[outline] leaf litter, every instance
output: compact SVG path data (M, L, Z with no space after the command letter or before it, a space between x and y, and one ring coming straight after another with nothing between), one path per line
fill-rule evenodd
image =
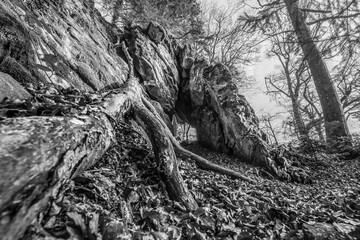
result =
M259 182L255 185L241 180L235 180L223 175L199 169L191 160L178 158L180 171L191 193L198 203L199 208L193 212L189 212L182 204L171 200L157 172L156 162L149 143L141 129L133 122L120 122L116 128L118 144L111 148L96 165L67 183L58 198L49 203L49 209L40 215L27 231L23 239L88 239L92 240L125 239L255 239L360 239L360 159L341 160L334 154L319 153L302 161L301 168L306 169L312 180L312 184L301 184L276 180L259 168L243 163L239 163L236 158L207 150L195 143L185 146L190 150L214 162L243 173ZM84 110L80 101L93 102L102 98L98 95L93 97L83 96L75 92L62 99L61 95L44 92L43 96L37 102L30 105L25 101L9 102L5 100L1 103L4 107L3 117L38 115L66 115ZM74 107L71 102L78 103Z

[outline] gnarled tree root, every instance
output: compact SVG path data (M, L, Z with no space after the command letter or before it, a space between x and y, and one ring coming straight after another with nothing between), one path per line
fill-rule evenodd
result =
M32 221L44 209L51 198L55 198L67 182L94 164L115 141L115 134L111 119L116 121L124 117L125 113L132 112L135 120L142 126L150 139L158 162L158 170L167 188L169 195L172 199L180 202L190 210L197 209L197 204L188 190L180 174L178 169L174 147L180 152L197 159L201 166L206 169L213 170L247 180L243 177L230 170L225 171L224 168L211 164L204 159L182 148L174 138L163 120L143 94L143 91L137 79L130 77L124 89L108 93L101 103L91 107L91 114L65 117L51 117L41 116L5 119L0 123L0 157L1 161L0 174L0 232L3 240L19 239Z
M27 227L46 206L50 198L56 198L58 193L67 181L91 166L100 158L114 141L115 136L110 122L104 114L97 114L97 116L57 117L33 117L6 119L0 123L0 157L1 161L0 172L0 230L1 238L5 240L19 239Z
M203 169L212 171L227 175L233 178L240 179L256 184L257 183L256 181L245 176L237 172L227 168L223 167L211 162L200 156L188 150L184 149L172 134L170 130L164 122L162 122L162 126L167 135L171 141L172 144L175 148L177 153L181 156L189 157L189 158L193 159L198 166ZM160 116L156 113L156 110L151 104L148 100L143 98L143 101L145 105L149 108L154 115L154 118L158 118L159 120Z
M220 166L211 162L210 162L204 158L192 152L185 149L179 144L174 144L176 148L176 153L182 156L188 157L194 160L195 162L201 169L213 171L222 174L229 176L236 179L241 179L249 182L254 184L258 183L256 181L230 169Z
M143 104L137 104L134 108L134 112L136 121L140 124L146 132L152 144L155 156L158 162L158 169L161 177L166 186L167 191L169 195L172 199L176 200L184 204L186 208L191 210L195 210L198 206L184 183L183 179L178 170L177 159L170 139L161 123L162 120L160 118L156 118Z

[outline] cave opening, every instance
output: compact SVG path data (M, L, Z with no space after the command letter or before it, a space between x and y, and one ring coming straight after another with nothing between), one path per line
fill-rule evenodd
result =
M197 142L198 139L197 134L196 128L193 126L187 121L183 119L177 114L175 114L173 118L172 123L173 133L175 137L180 143L189 144L193 142Z

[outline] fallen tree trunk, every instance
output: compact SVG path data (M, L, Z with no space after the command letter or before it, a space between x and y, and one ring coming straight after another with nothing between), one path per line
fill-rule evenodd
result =
M59 191L67 182L94 164L116 140L114 129L110 120L120 119L131 109L132 103L138 99L140 89L136 79L130 79L123 89L111 92L105 96L103 102L92 108L92 112L88 111L88 115L81 115L73 117L32 117L4 119L0 125L0 157L1 161L0 174L0 233L5 240L17 239L23 234L27 227L36 217L38 213L44 209L50 198L56 198Z
M92 117L87 116L67 117L35 117L7 119L2 121L0 127L0 157L1 161L0 174L0 214L1 218L0 229L2 239L18 239L37 215L46 205L51 197L56 198L58 192L68 180L75 176L94 164L105 152L114 141L114 131L105 114L97 114Z
M97 111L91 116L63 117L36 117L5 119L0 126L0 157L1 161L0 176L0 211L1 215L0 231L4 239L18 239L35 217L46 205L50 197L56 198L57 193L66 182L94 164L115 141L115 133L109 118L117 120L136 105L140 99L141 89L136 79L132 78L124 89L118 93L114 92L107 95L105 99L98 107L103 112ZM158 158L159 170L165 182L169 184L170 197L181 202L190 210L196 209L197 204L189 193L178 171L175 155L170 140L166 141L166 136L161 130L156 128L159 124L146 113L145 108L134 108L140 123L147 122L142 125L152 140L153 147Z

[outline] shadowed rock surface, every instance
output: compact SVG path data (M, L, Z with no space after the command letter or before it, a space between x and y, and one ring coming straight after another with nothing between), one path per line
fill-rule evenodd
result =
M178 103L178 108L197 129L198 141L205 146L211 149L226 153L232 154L239 157L240 161L246 161L256 165L265 166L267 160L268 152L266 145L266 136L259 128L259 122L253 110L245 98L240 92L232 78L230 72L225 66L218 64L214 66L210 66L204 61L197 61L191 66L189 78L185 78L182 83L182 98Z

